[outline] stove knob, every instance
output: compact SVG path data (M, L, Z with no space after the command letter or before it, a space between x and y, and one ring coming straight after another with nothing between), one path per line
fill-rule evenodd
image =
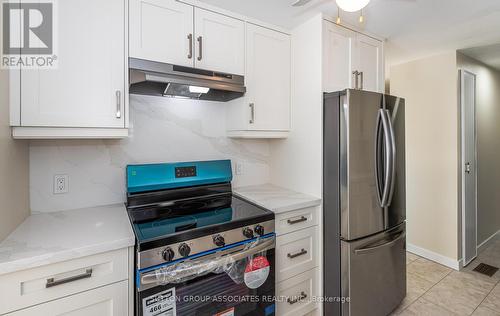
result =
M252 239L250 238L254 238L254 236L253 232L251 228L250 228L247 227L243 229L243 235L247 238Z
M180 245L178 249L181 256L185 257L189 256L191 250L189 246L185 243L184 243Z
M222 236L218 234L213 237L213 241L216 246L221 247L225 246L225 241L223 236L222 238Z
M254 229L255 233L256 233L261 236L264 235L265 231L264 233L264 227L261 225L256 225Z
M163 259L168 262L172 261L175 255L174 251L170 248L168 247L163 250L162 255Z

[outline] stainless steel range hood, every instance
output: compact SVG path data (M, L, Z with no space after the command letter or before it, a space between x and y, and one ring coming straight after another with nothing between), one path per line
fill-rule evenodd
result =
M244 76L223 73L169 64L133 58L129 59L130 82L129 93L134 94L176 97L194 99L226 102L241 97L245 94Z

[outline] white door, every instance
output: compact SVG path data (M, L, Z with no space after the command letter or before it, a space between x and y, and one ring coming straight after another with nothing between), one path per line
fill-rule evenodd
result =
M323 78L324 92L333 92L342 90L348 88L354 88L352 59L355 37L355 33L345 28L338 26L333 23L324 20L323 30L324 29L323 68Z
M23 70L21 74L21 126L77 127L100 127L121 128L125 127L124 113L125 95L125 76L126 72L125 61L125 12L126 0L66 0L58 2L58 29L58 68L51 70Z
M192 67L194 66L193 50L194 46L193 17L193 7L174 0L130 0L130 41L129 45L130 49L130 57Z
M90 316L124 316L128 315L128 281L126 280L121 282L66 297L8 314L8 316Z
M461 120L462 174L462 225L463 235L462 237L464 266L470 263L477 255L477 170L476 147L476 121L475 116L476 98L475 94L476 88L476 75L461 69Z
M291 43L290 36L282 33L248 23L247 28L246 81L247 92L246 97L248 105L248 129L253 130L264 130L287 131L290 129L290 106L291 84Z
M356 37L355 46L352 57L353 58L352 71L358 71L358 81L359 83L358 88L369 91L380 92L384 92L383 63L383 44L382 42L365 35L357 33Z
M197 68L223 72L233 74L244 75L245 59L245 25L243 21L202 9L196 7L195 12L195 58L195 67Z

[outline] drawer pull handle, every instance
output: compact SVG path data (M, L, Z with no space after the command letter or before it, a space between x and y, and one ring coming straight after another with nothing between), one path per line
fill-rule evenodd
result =
M303 249L301 249L301 251L295 254L291 254L289 253L288 252L287 257L291 259L304 255L308 253L307 250Z
M303 216L300 217L302 218L295 220L287 220L288 224L292 224L291 225L300 223L308 220L307 219L307 218Z
M46 284L46 288L54 287L55 286L64 284L83 279L87 278L91 278L93 270L90 268L86 270L86 272L79 275L74 276L58 280L56 280L52 278L47 279Z
M287 302L291 305L292 305L298 302L303 300L303 299L307 298L307 294L302 291L300 296L293 299L287 298Z

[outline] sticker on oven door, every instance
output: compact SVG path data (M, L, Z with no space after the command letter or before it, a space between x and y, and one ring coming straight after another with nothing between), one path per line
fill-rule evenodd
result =
M175 288L171 288L169 289L145 298L142 300L143 312L143 316L176 316L176 301Z
M244 281L247 287L251 289L255 289L258 288L264 284L268 277L270 272L270 265L267 259L261 255L250 260L248 264L245 269L244 277Z
M229 309L222 312L220 312L214 315L215 316L233 316L235 315L234 311L235 313L235 308L233 307Z

